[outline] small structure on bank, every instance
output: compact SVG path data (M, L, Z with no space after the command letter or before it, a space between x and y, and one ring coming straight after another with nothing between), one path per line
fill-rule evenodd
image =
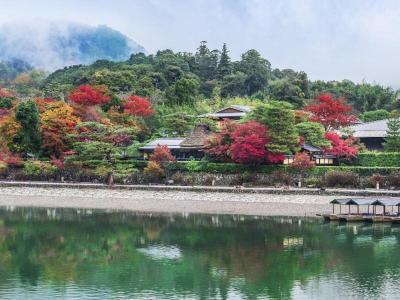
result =
M335 199L330 202L332 206L332 214L325 214L321 215L325 220L330 221L359 222L383 222L400 223L400 198L348 198L344 199Z

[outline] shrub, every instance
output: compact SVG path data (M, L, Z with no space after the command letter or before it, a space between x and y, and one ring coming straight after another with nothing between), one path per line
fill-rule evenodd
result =
M190 172L198 172L202 170L202 163L198 161L193 160L189 160L185 165L186 170Z
M358 182L358 175L352 172L344 171L330 171L325 174L324 180L325 179L326 186L333 187L344 187L357 186Z
M106 177L112 170L112 168L108 166L104 165L99 165L99 167L98 165L94 171L94 174L101 177Z
M375 187L376 187L377 183L379 183L379 186L382 187L384 186L385 181L385 177L379 174L375 174L370 177L369 176L369 180L370 186Z
M0 161L0 175L2 175L6 174L8 170L8 166L7 163L3 162Z
M288 172L280 170L276 170L278 171L273 171L270 176L271 176L271 180L273 184L282 185L286 185L288 186L292 184L292 178L290 174Z
M322 182L321 178L313 177L309 178L306 178L304 181L305 186L314 187L319 187L323 186L323 182Z
M388 177L389 184L390 186L395 187L400 187L400 172L392 174Z
M171 176L171 178L174 182L174 184L183 184L184 178L184 174L181 172L179 171L175 173Z
M12 103L12 99L10 98L0 98L0 108L3 109L11 109L13 105Z
M48 162L41 161L37 161L31 160L33 161L27 161L24 163L23 170L23 174L27 176L37 176L42 175L46 176L54 174L56 171L58 169Z
M158 179L163 177L164 175L164 171L160 165L157 162L153 161L149 161L149 162L146 168L144 168L144 173L153 179Z

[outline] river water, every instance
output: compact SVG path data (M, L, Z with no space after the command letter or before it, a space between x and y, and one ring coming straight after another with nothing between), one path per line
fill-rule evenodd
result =
M330 224L314 218L227 216L182 214L178 215L141 214L129 212L64 209L4 208L0 210L0 299L218 299L398 299L400 282L400 227L392 225Z

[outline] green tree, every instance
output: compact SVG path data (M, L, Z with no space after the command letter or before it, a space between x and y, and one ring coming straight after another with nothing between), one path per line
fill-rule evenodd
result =
M247 78L245 74L241 72L235 72L235 73L225 76L222 81L221 92L221 96L225 98L230 97L241 96L245 95L245 86L246 78Z
M226 43L224 43L223 46L219 62L217 69L217 73L218 79L221 79L230 74L231 74L232 70L232 64L229 55L229 51L228 51Z
M400 150L400 115L397 111L390 116L390 117L387 124L388 128L387 133L385 139L384 147L385 151L390 152L399 152Z
M184 105L189 105L194 106L196 98L198 94L199 88L199 82L195 79L183 78L180 79L173 85L168 88L166 94L169 104Z
M265 88L271 75L271 65L269 61L261 57L261 55L256 50L252 49L242 54L241 59L236 65L236 70L244 73L247 77L245 81L245 90L247 95L251 95Z
M248 119L255 120L262 124L266 125L268 129L268 134L270 141L267 146L268 150L274 153L293 153L299 151L299 136L295 124L295 118L292 105L286 102L272 101L267 104L259 105L249 114Z
M300 86L296 85L287 78L283 79L280 79L269 82L268 90L269 94L272 99L280 100L288 102L298 107L302 107L304 104L305 94L302 90Z
M389 118L390 114L391 113L386 110L382 109L378 109L380 110L368 111L361 114L360 115L360 119L365 122L370 122L379 120L383 120Z
M296 124L296 128L300 136L304 139L304 143L310 144L317 147L328 147L330 146L330 142L324 138L325 133L325 129L324 128L321 124L313 122L304 122Z
M15 137L14 142L19 145L20 151L25 154L28 153L36 154L39 152L41 145L41 141L39 129L39 111L34 101L28 101L19 103L16 109L15 115L16 119L20 124L21 128Z
M182 112L178 112L176 113L170 114L163 117L161 122L161 126L160 130L161 136L167 136L171 137L176 136L183 136L189 132L192 128L194 123L194 117Z
M199 76L201 80L205 81L210 80L216 78L218 62L219 60L219 51L217 50L209 51L206 41L202 41L200 45L195 54L195 68L194 72Z

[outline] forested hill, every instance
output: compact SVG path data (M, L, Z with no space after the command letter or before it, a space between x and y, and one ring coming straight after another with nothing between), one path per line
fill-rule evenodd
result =
M380 109L393 110L399 107L397 96L398 92L389 87L365 83L357 84L348 80L327 82L321 81L310 81L305 72L288 69L281 70L272 67L270 62L255 50L247 50L237 62L231 60L227 46L223 45L220 50L213 50L209 49L206 42L202 42L195 53L175 53L170 50L159 51L153 55L147 55L142 53L132 54L128 60L121 62L115 62L108 60L100 60L88 66L80 65L63 68L51 74L46 78L41 80L37 74L30 79L28 74L23 81L16 79L15 89L21 94L27 95L31 94L59 99L63 99L72 88L84 84L107 85L114 94L134 94L142 96L149 96L153 103L163 103L169 105L192 106L204 99L219 99L239 97L256 99L264 101L273 100L287 101L297 108L304 106L309 99L322 92L330 92L338 96L345 96L356 111L361 112Z
M92 26L74 23L62 23L30 22L28 23L7 23L0 26L0 62L7 62L17 60L21 60L37 68L48 70L54 70L66 66L74 64L89 64L99 59L106 59L115 61L126 60L132 53L145 52L144 48L131 39L120 32L104 25L96 26Z
M291 103L296 107L302 107L307 100L321 92L326 91L345 96L355 109L361 112L378 109L394 109L397 105L396 98L397 92L390 88L377 85L365 84L356 84L348 80L327 82L319 81L309 81L306 73L301 71L272 69L270 62L255 50L250 50L244 53L238 61L231 61L226 44L219 50L210 50L203 41L195 53L175 53L170 50L159 51L154 55L146 55L142 53L134 54L125 62L98 61L90 66L75 66L59 70L49 76L45 82L44 89L47 95L56 97L75 86L88 83L97 84L105 84L118 93L132 93L175 104L191 104L197 97L210 98L217 96L226 97L254 97L260 99L268 99L283 100Z

